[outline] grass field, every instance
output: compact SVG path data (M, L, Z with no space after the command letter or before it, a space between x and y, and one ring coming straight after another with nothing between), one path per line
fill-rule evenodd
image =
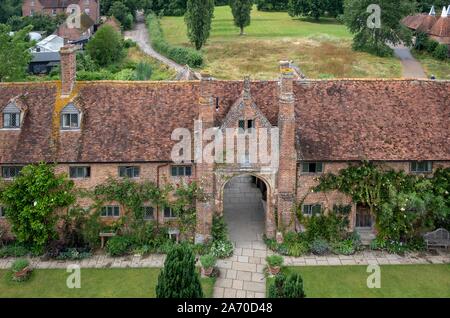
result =
M35 270L32 275L29 281L21 283L11 281L8 276L9 271L5 270L0 270L0 298L54 298L58 297L67 298L105 298L109 297L128 298L154 298L157 281L160 270L155 268L135 269L108 269L81 269L81 289L69 289L66 285L66 280L69 274L65 270L57 269ZM202 278L201 281L205 296L210 298L213 292L214 280L210 279Z
M446 61L440 61L432 57L430 54L422 52L414 51L413 54L416 59L420 61L426 73L429 79L433 74L437 79L444 80L450 80L450 58Z
M299 272L303 277L305 292L308 298L402 298L443 298L441 297L450 298L450 265L387 265L381 267L381 289L368 289L366 282L369 275L366 271L367 266L326 266L304 267L289 267L285 269L285 273L294 272ZM268 284L272 283L274 279L269 279Z
M382 77L389 78L401 76L401 64L396 58L378 58L365 53L354 52L351 48L351 35L344 26L333 19L321 19L319 23L309 19L292 18L286 12L260 12L253 8L251 25L245 29L246 36L239 36L239 29L234 26L231 11L228 6L215 7L211 36L203 50L206 60L203 70L218 78L225 79L239 79L248 74L255 78L262 79L273 79L278 77L278 61L287 59L293 60L309 78L315 78ZM163 17L162 24L164 34L169 43L179 45L190 46L186 33L186 28L183 17Z

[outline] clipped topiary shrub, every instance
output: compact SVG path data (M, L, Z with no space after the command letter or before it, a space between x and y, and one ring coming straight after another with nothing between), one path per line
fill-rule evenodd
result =
M191 248L185 244L178 245L175 245L168 254L163 268L158 278L158 283L156 287L156 294L157 298L203 298L203 293L198 274L195 265L195 257Z

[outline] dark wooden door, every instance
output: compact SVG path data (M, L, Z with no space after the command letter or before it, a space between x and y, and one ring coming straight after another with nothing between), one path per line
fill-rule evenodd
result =
M372 226L372 216L371 216L369 207L365 206L357 206L356 217L356 225L354 225L358 228L371 228Z

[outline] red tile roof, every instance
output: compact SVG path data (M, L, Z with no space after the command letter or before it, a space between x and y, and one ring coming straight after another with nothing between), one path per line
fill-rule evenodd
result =
M0 163L24 163L56 160L60 162L130 162L169 161L173 142L170 137L173 130L180 127L193 129L194 119L198 118L198 103L201 83L197 82L101 82L78 83L78 95L73 103L83 111L82 127L80 131L61 132L53 147L52 120L55 105L56 83L0 84L0 111L11 99L19 96L28 109L21 131L0 130ZM297 144L300 160L450 160L450 82L404 80L332 80L320 81L296 82L294 86L297 121ZM278 107L278 83L274 81L252 81L251 92L255 103L273 125L277 125ZM213 96L219 98L219 109L217 113L217 125L221 123L232 105L240 96L243 86L242 81L212 81Z

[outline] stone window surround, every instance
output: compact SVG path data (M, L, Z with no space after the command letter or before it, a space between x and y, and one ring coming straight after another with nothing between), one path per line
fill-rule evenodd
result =
M170 170L170 174L172 178L191 177L192 177L193 173L193 166L191 165L173 164L175 165L171 165ZM186 174L186 168L190 168L190 173L188 174ZM179 174L180 170L180 168L184 168L181 170L183 170L182 174ZM176 169L176 174L174 174L174 169Z
M312 217L314 214L313 215L313 211L314 207L319 206L320 206L321 209L320 214L316 214L315 215L319 215L323 214L323 209L324 205L322 203L318 202L316 203L307 203L302 204L302 215L306 217ZM310 207L311 211L311 213L305 213L305 208L306 206Z
M121 179L122 178L139 179L140 177L141 170L140 166L136 165L119 165L118 168L118 175ZM131 168L132 170L132 176L128 176L127 173Z
M89 179L91 176L91 166L87 165L72 165L70 166L69 167L69 175L70 179L78 179L76 180L83 179ZM84 168L85 172L87 175L82 176L74 175L70 172L72 172L72 169L78 169L80 168Z
M144 221L153 221L157 220L156 213L157 209L154 207L150 205L144 205L143 208L144 211L143 216ZM147 211L145 210L149 209L150 207L152 210L152 216L150 217L147 216Z
M413 161L409 163L410 172L413 174L429 174L433 173L433 161ZM426 169L428 170L420 171L420 170L418 166L420 164L425 164L427 165ZM416 168L414 169L413 167L415 164Z

